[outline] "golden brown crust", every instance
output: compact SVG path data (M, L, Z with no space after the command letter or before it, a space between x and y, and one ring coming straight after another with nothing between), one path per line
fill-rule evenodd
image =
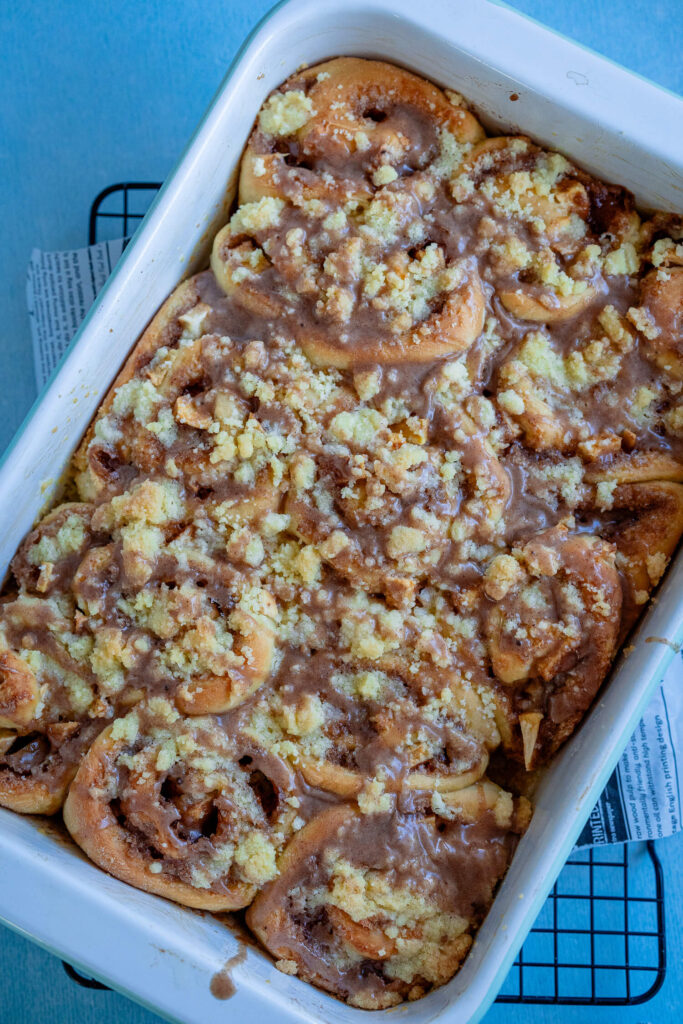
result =
M664 452L645 451L628 454L621 453L606 466L599 465L588 470L586 474L587 481L596 483L602 481L615 482L619 484L634 484L665 481L677 483L683 483L683 462Z
M683 534L683 484L669 481L651 481L635 484L621 484L615 488L610 513L615 519L609 530L610 538L617 548L619 566L625 581L627 596L621 627L622 637L628 632L639 616L641 608L663 576Z
M53 815L60 811L64 803L69 785L76 773L76 766L71 766L66 772L61 774L58 784L54 778L49 783L41 782L11 774L6 770L0 770L0 805L18 813L27 814Z
M64 804L68 789L77 771L79 763L95 736L104 727L104 722L83 723L76 721L66 721L20 730L3 728L0 746L0 805L20 813L53 815L58 812Z
M681 351L681 339L683 335L683 266L673 265L651 272L643 279L641 290L641 305L651 322L649 345L651 356L662 369L679 379L683 378L683 355Z

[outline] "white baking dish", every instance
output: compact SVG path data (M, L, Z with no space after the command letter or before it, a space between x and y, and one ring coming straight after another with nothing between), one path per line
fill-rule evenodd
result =
M517 127L563 150L596 174L631 187L642 205L681 210L683 202L683 102L488 0L431 0L416 6L413 0L362 0L341 6L338 0L290 0L270 14L243 48L197 132L91 312L51 384L44 391L5 458L0 473L0 559L4 568L45 502L122 361L156 308L181 277L199 267L213 229L226 219L225 182L232 177L255 114L265 95L300 64L344 53L392 59L466 95L491 127ZM232 974L237 990L227 1008L210 994L210 978L238 948L238 939L214 917L181 908L131 888L103 874L42 822L0 811L0 915L11 926L174 1021L209 1024L226 1018L280 1021L357 1022L364 1015L275 970L268 958L253 948ZM488 1007L677 644L683 641L683 563L678 559L624 661L583 726L548 771L538 796L535 816L462 972L448 985L416 1003L385 1012L413 1024L438 1019L464 1023L479 1020Z

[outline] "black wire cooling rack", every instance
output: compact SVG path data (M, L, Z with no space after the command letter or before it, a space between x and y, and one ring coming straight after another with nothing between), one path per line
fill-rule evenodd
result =
M653 842L576 849L564 867L505 982L497 1001L502 1003L598 1006L635 1005L651 999L662 986L666 971L666 950L663 875ZM113 185L101 192L92 203L89 224L89 243L130 236L144 215L160 186L155 183L132 182ZM73 980L92 989L106 987L83 976L65 963L65 969Z
M520 952L498 997L498 1002L581 1005L632 1005L645 1002L654 996L664 981L666 970L664 899L662 870L653 842L576 849L568 860Z
M92 245L97 242L123 238L128 240L143 217L161 186L160 183L138 182L126 182L111 185L100 192L93 201L89 217L88 244Z

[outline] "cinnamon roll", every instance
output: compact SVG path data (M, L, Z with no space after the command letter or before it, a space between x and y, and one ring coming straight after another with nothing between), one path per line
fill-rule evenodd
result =
M480 779L486 770L489 752L500 743L495 717L485 702L486 694L468 688L456 672L435 671L426 662L417 676L411 672L409 659L401 653L359 663L325 650L306 656L292 656L283 663L276 686L251 705L243 720L242 731L290 762L312 786L345 798L372 799L372 794L420 790L451 792L465 788Z
M523 758L527 770L548 759L573 730L589 706L605 676L616 649L621 612L622 596L614 546L593 535L573 533L563 524L531 537L515 554L499 554L490 562L483 579L485 629L492 671L507 690L506 711L512 722L506 745L511 756Z
M522 136L487 139L475 146L456 170L451 180L451 191L457 202L471 203L484 213L477 229L482 240L480 248L488 262L489 272L503 307L518 320L555 325L581 316L606 292L605 276L637 270L640 220L633 208L632 198L625 190L602 184L576 168L560 154L544 151Z
M465 546L493 540L501 528L504 509L510 494L510 481L492 448L474 421L465 414L445 416L443 430L449 434L450 445L430 443L428 422L415 416L392 424L373 406L339 414L331 421L328 429L329 449L315 463L308 457L298 460L285 505L291 529L340 575L372 592L383 592L392 604L410 603L418 583L446 564L451 578L455 577L459 553Z
M211 366L222 363L223 349L231 343L209 332L193 338L192 334L202 329L197 325L209 312L201 303L184 316L192 326L184 328L187 336L173 350L161 345L141 372L118 384L108 410L106 406L77 457L77 465L85 466L77 479L84 499L99 501L121 493L135 481L155 474L183 482L191 497L206 490L235 515L248 515L254 510L266 511L277 506L279 473L273 459L286 444L279 435L270 439L268 431L252 414L248 400L230 374L219 389L211 381Z
M102 689L119 694L122 686L139 688L141 692L173 692L178 705L185 714L221 714L246 698L268 678L274 658L277 605L269 591L255 585L250 586L228 565L205 557L193 565L191 539L182 535L160 552L160 547L127 546L118 542L89 550L76 574L73 587L79 605L92 623L108 623L97 630L95 667ZM119 658L120 672L111 673L111 656ZM100 505L95 516L107 511L107 505Z
M620 632L621 640L627 634L640 615L640 611L663 576L683 534L683 483L667 480L645 480L635 483L617 483L618 477L597 483L592 513L600 516L603 536L615 545L617 553L616 559L622 580L624 601ZM628 470L623 474L628 478Z
M265 197L281 197L293 203L330 201L338 208L351 200L366 201L383 183L414 175L438 157L440 138L445 132L456 146L470 146L483 138L483 129L472 114L426 80L388 63L352 58L337 58L294 75L281 91L273 92L261 111L241 164L239 203L251 203Z
M241 747L226 735L215 718L182 718L168 701L154 697L108 727L93 744L71 786L64 809L64 819L72 836L92 860L111 874L142 889L192 907L217 911L247 906L260 886L276 876L276 855L294 829L296 801L291 800L291 776L284 764L247 746Z
M113 714L111 706L99 693L88 658L92 645L91 637L76 631L68 598L62 595L42 599L26 595L4 602L0 608L0 804L21 812L52 814L59 810L79 762L89 745ZM27 544L28 551L35 550L35 545Z
M528 805L488 782L445 798L435 794L430 810L363 815L345 804L320 814L290 842L280 860L278 877L264 888L247 912L247 923L276 958L280 970L303 977L364 1009L381 1009L418 997L449 980L471 946L472 934L491 901L497 882L504 872L518 833L528 824Z
M428 236L443 199L445 181L450 169L484 134L474 116L433 86L404 71L379 62L339 59L290 79L284 91L272 95L262 111L243 160L240 182L240 207L215 241L211 266L221 287L243 308L286 320L314 364L347 368L359 359L367 363L425 362L469 348L483 329L486 296L474 259L450 258L442 241ZM310 322L302 328L297 308L303 301L310 310Z

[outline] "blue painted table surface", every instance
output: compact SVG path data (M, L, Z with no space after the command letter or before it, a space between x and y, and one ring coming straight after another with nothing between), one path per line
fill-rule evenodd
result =
M36 395L25 301L25 269L32 246L54 249L82 246L91 199L104 186L119 180L163 180L216 89L229 62L249 30L271 5L270 0L69 0L4 0L0 5L0 222L4 231L0 252L0 277L3 308L0 351L0 450L4 449ZM683 0L511 0L514 7L674 91L683 93ZM95 1021L99 1024L153 1024L159 1019L115 993L81 990L64 975L60 962L25 940L0 927L0 1024L66 1024ZM669 968L664 986L656 998L641 1006L622 1008L495 1006L486 1017L486 1024L545 1024L552 1021L580 1024L675 1022L683 1018L683 916L680 911L683 836L657 843L665 874Z

